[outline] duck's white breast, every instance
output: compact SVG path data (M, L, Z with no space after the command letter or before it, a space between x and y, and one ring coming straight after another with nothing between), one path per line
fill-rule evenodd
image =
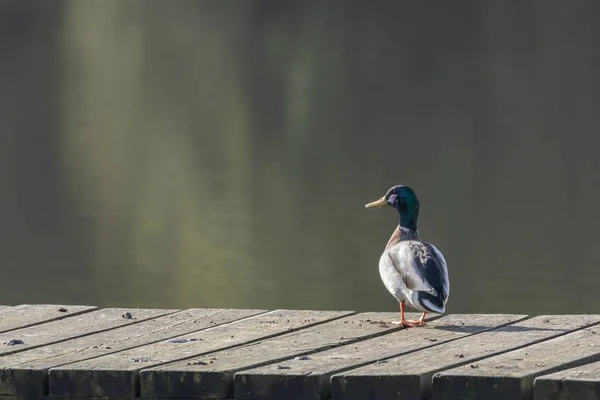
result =
M403 260L408 254L409 249L405 242L401 242L392 246L391 246L385 250L380 258L379 265L379 270L382 281L389 292L399 301L407 301L412 304L411 298L412 291L407 288L397 266L395 266L388 252L393 251L398 255L393 258Z

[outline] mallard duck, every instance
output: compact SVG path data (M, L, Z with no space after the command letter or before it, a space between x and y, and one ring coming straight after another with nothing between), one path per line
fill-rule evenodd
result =
M449 281L446 262L440 251L432 244L421 241L417 227L417 223L419 211L419 201L414 191L409 187L401 185L391 187L382 198L366 205L366 208L389 206L397 210L400 218L399 224L392 234L384 250L379 262L379 272L384 284L390 293L400 302L400 321L395 323L408 327L424 325L425 316L429 312L443 314L449 294ZM405 303L411 307L422 312L421 318L416 321L406 321L404 314Z

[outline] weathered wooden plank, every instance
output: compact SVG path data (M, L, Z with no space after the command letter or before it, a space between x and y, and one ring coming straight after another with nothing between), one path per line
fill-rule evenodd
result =
M0 395L0 400L132 400L132 397L97 397L77 396L59 397L47 395L41 396L32 396L10 395ZM136 397L135 400L176 400L172 398L146 398ZM176 399L179 400L187 400L185 399ZM229 400L237 400L235 399L226 399Z
M448 370L436 375L433 381L433 394L435 399L471 399L476 392L477 398L484 398L489 400L502 399L531 399L533 394L533 382L536 377L564 369L595 361L600 360L600 326L592 326L581 330L510 352L481 360L461 367ZM577 316L554 316L557 320L567 321L578 317ZM579 316L582 321L587 320L592 321L600 316Z
M48 396L40 396L42 397L34 396L27 396L7 395L0 395L0 400L55 400L57 399L53 399ZM60 399L63 400L77 400L75 399L66 398L64 399ZM95 400L93 399L89 399L89 398L85 400ZM117 400L115 399L109 399L112 400Z
M50 369L49 374L49 393L54 396L125 397L135 397L139 390L138 373L142 368L146 368L252 342L308 327L354 313L346 311L319 311L278 310L208 329L196 333L180 336L175 340L164 341L88 360Z
M326 399L330 397L330 378L333 374L381 360L459 339L524 319L526 315L503 315L448 315L429 323L423 328L403 330L356 343L339 347L313 354L308 357L299 357L287 360L276 365L269 365L239 372L234 377L234 391L236 400L249 399L288 399L293 400ZM286 369L277 369L281 365Z
M47 395L41 396L32 396L10 395L0 395L0 400L131 400L131 398L108 398L104 397L100 398L82 397L55 397ZM174 400L172 399L150 399L136 398L136 400ZM234 398L229 400L235 400Z
M600 399L600 362L593 362L588 364L538 377L534 381L534 400L546 400L550 399L571 400L596 400Z
M0 395L0 400L131 400L131 398L108 398L104 397L100 398L80 397L53 397L48 395L40 396L32 396L10 395ZM172 399L148 399L136 398L136 400L174 400ZM234 398L230 400L235 400Z
M63 319L49 322L42 324L14 330L0 334L0 356L19 352L54 343L122 326L140 322L147 319L171 313L177 310L165 310L127 309L114 308L93 311Z
M132 397L98 397L76 396L59 396L61 397L47 395L41 396L32 396L10 395L0 395L0 400L132 400ZM153 399L136 397L135 396L134 400L176 400L172 398L151 398ZM176 399L179 400L187 400L185 399ZM235 399L226 399L229 400L237 400Z
M31 396L26 396L6 395L0 395L0 400L54 400L56 399L52 399L48 396L37 397ZM76 400L74 399L70 399L65 398L60 400ZM94 400L92 399L85 399L88 400ZM114 399L109 399L112 400Z
M48 369L62 365L101 356L171 338L266 312L261 310L189 309L157 318L95 334L65 341L31 350L8 355L0 358L0 394L39 396L47 394L46 382Z
M12 307L7 307L0 310L0 333L35 325L51 321L58 320L98 309L93 306L77 306L55 305L32 305L26 304Z
M226 399L233 396L233 375L237 371L283 360L287 358L309 354L313 352L402 329L400 326L384 322L390 321L397 317L396 313L361 313L333 321L300 331L250 345L216 352L200 357L144 370L140 373L141 397L164 397ZM286 368L278 364L272 368Z
M460 365L561 335L576 329L600 322L600 316L539 316L455 341L380 362L331 376L333 398L346 400L355 399L383 399L394 398L401 395L403 399L419 399L431 395L431 377L437 372Z

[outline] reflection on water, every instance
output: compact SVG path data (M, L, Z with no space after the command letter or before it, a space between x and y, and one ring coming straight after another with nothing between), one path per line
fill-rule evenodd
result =
M169 7L158 1L89 3L71 0L34 7L26 1L0 7L0 46L9 55L0 66L3 91L0 95L0 266L0 304L56 302L149 307L230 307L395 310L397 306L378 278L377 260L398 218L391 209L365 211L364 204L382 195L393 184L410 184L421 198L420 233L444 252L452 280L448 312L596 313L599 255L594 249L599 230L597 133L600 123L595 114L600 101L599 28L592 22L600 7L593 1L572 6L570 14L548 3L514 8L508 3L478 4L472 6L352 2L341 8L336 2L179 2Z

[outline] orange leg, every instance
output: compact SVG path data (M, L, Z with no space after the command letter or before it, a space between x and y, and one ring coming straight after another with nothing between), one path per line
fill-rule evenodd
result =
M405 306L404 302L400 302L400 321L398 322L393 322L393 323L398 325L402 325L406 327L412 327L416 325L413 322L407 321L406 320L404 314L404 310ZM424 319L424 316L421 318Z

